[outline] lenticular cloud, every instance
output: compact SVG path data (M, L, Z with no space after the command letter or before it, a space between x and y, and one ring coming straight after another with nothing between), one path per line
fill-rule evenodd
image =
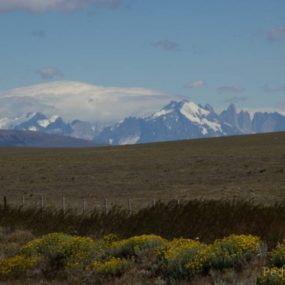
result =
M0 0L0 12L6 12L20 10L24 10L36 13L38 12L57 11L68 11L82 8L89 5L95 5L99 7L114 8L118 6L121 2L121 0Z

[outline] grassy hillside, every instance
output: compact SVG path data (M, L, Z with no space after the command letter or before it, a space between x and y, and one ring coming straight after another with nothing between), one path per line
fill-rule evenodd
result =
M73 206L82 204L82 198L87 198L87 207L92 207L101 203L105 197L110 201L127 205L127 199L131 198L134 207L150 204L153 199L191 199L195 198L214 199L238 197L248 199L254 199L260 202L269 202L278 201L285 197L285 133L270 134L197 140L118 147L110 147L86 149L0 149L0 195L7 195L9 201L21 202L22 195L26 195L25 201L38 201L40 195L44 195L45 203L51 203L60 205L62 195L66 196L66 201Z

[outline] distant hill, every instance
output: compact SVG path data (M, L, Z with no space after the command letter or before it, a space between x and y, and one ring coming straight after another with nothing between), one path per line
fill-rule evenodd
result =
M47 134L43 133L30 131L10 130L0 130L0 147L33 147L54 148L68 147L70 148L85 147L89 147L96 146L94 142L64 136Z

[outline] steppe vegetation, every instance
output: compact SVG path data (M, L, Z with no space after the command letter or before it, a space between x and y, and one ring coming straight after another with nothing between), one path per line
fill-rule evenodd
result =
M285 185L285 133L269 134L184 141L130 146L80 149L0 149L0 195L6 195L9 202L19 206L24 195L26 205L36 205L43 194L46 206L62 207L62 196L65 196L67 205L73 208L81 208L85 197L87 209L100 208L105 198L112 204L127 206L128 199L132 200L133 209L149 206L153 199L161 201L199 199L231 199L235 198L249 200L253 199L258 202L265 203L273 203L284 199Z
M154 206L130 213L125 209L113 208L107 213L95 210L87 214L78 215L70 210L65 213L61 210L45 209L0 208L1 242L0 277L4 285L18 280L22 284L34 284L35 280L52 284L83 284L144 284L215 284L246 284L277 285L284 284L283 268L285 261L285 204L263 205L239 201L205 201L198 200L178 205L176 200L168 204L158 203Z
M1 237L0 281L4 284L18 284L13 282L23 282L21 284L168 284L247 284L274 285L284 284L285 249L285 241L281 243L272 251L268 251L266 243L256 236L250 235L231 235L222 239L218 239L211 243L204 243L196 239L177 238L170 240L165 239L157 235L148 235L134 236L127 239L121 239L115 234L104 236L100 239L72 235L61 233L52 233L39 237L35 237L29 231L17 230L13 232L5 231L2 227Z
M147 284L240 285L285 285L285 241L285 204L284 200L285 182L285 134L262 135L194 141L108 148L63 150L31 149L9 149L0 151L0 168L1 194L8 199L0 207L0 284L55 284L113 284L117 285L126 284L134 285ZM107 210L100 204L106 197L109 202ZM82 199L87 202L87 207L82 211ZM66 208L61 204L63 195L66 200ZM129 198L132 202L132 212L128 207Z

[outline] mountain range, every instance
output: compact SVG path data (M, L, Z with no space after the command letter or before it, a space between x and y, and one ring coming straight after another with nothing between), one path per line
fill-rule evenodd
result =
M183 100L181 101L172 101L163 108L156 112L148 116L140 117L128 117L121 121L110 126L104 127L100 127L93 123L77 120L71 122L67 122L62 118L57 115L47 116L42 113L29 113L22 117L18 117L8 120L5 118L0 119L0 124L1 128L58 135L93 141L99 144L119 145L190 139L236 135L271 132L285 131L285 116L276 112L275 113L257 112L252 116L246 111L242 111L238 112L235 105L231 104L227 109L218 114L214 110L210 105L198 105L189 100Z
M237 112L236 106L232 104L218 115L210 105L197 105L189 100L173 101L159 111L147 117L143 118L130 117L112 126L103 129L96 138L97 142L122 145L123 144L143 143L163 141L168 141L190 139L212 137L227 136L258 133L285 131L285 116L279 113L266 113L257 112L251 117L250 113L246 111Z
M16 147L51 148L72 148L93 147L97 145L94 142L80 139L76 139L71 137L67 137L59 135L55 135L47 134L39 132L28 131L10 130L0 130L0 148L11 147Z

